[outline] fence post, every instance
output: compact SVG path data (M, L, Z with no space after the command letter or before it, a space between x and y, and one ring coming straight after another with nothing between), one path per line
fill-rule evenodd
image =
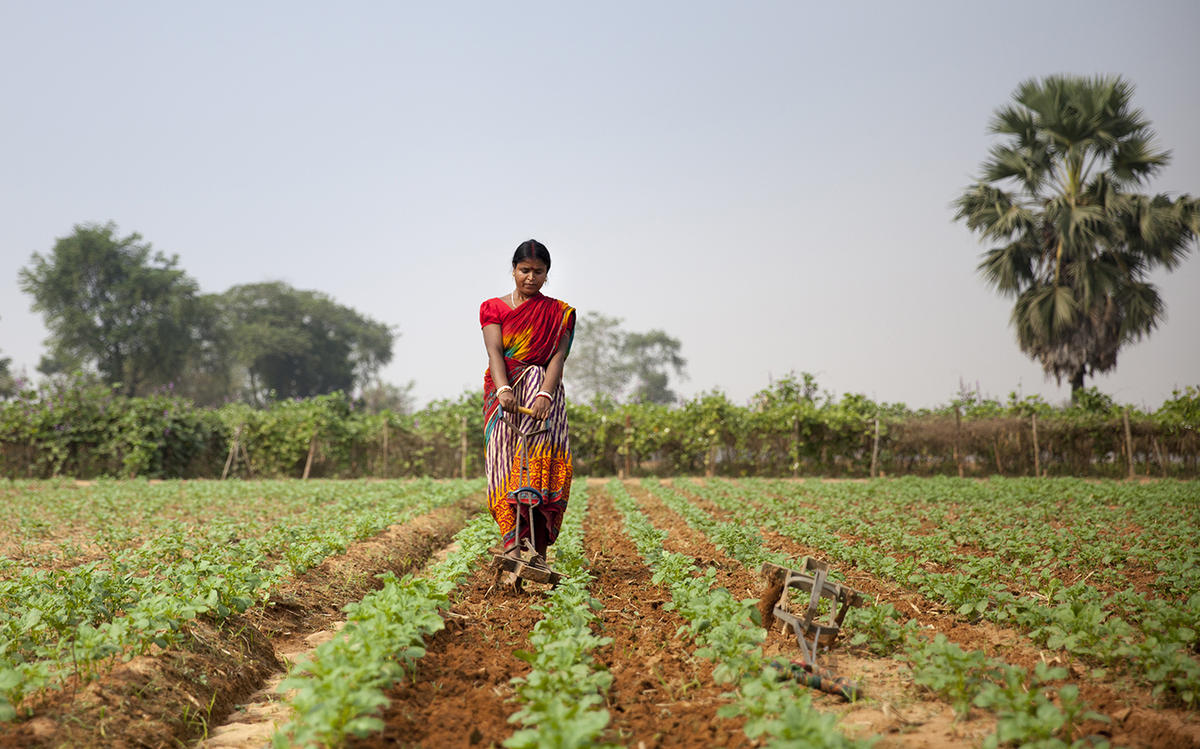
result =
M1163 479L1167 477L1167 466L1156 435L1152 439L1155 452L1162 474Z
M383 456L382 477L386 479L388 475L389 455L389 434L390 430L389 426L389 422L385 420L383 430Z
M964 471L960 446L961 436L961 413L959 408L956 404L955 409L956 426L954 446L954 457L957 465L958 475L961 479L964 475Z
M625 479L631 478L634 473L634 419L629 414L625 414Z
M1122 414L1124 427L1126 451L1128 462L1128 479L1135 479L1135 470L1132 439L1128 408L1124 408Z
M236 470L237 450L238 452L240 434L243 426L239 425L235 430L231 444L230 450L221 475L221 480L225 480L232 468Z
M318 432L315 428L311 438L302 478L303 480L307 480L309 477L314 458L317 442L317 436Z
M468 448L468 436L467 432L468 420L464 414L461 419L460 440L461 438L461 478L465 480L467 478Z
M792 473L793 477L797 477L799 472L800 456L800 425L799 418L795 417L793 421L793 445L792 454L793 460Z
M878 414L876 414L874 421L874 435L873 446L870 470L870 477L874 479L877 475L878 456L879 450L880 426Z
M1037 424L1036 413L1032 413L1032 430L1034 466L1034 477L1041 477L1040 462L1040 452L1038 443Z

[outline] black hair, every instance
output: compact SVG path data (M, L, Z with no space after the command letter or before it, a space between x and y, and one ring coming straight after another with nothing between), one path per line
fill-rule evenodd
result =
M520 261L524 260L535 259L540 261L545 264L547 271L549 271L551 264L551 258L548 249L541 243L534 239L530 239L521 243L513 254L512 265L515 268Z

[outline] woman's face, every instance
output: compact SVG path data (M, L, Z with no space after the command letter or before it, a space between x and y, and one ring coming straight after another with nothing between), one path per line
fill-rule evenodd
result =
M547 277L547 267L542 261L534 258L519 261L512 271L517 291L526 298L538 293L546 281Z

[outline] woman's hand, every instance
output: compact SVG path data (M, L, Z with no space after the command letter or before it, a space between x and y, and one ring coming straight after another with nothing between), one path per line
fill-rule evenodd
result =
M510 388L499 393L497 397L501 408L505 411L511 413L516 413L518 404L516 396Z
M530 409L532 418L539 420L545 420L550 414L552 404L550 399L543 396L541 397L536 397Z

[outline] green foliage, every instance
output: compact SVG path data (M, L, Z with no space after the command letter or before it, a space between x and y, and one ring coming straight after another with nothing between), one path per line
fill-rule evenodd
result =
M1041 363L1047 376L1069 379L1074 394L1082 389L1084 376L1114 369L1120 348L1151 333L1165 315L1165 306L1148 276L1156 269L1172 270L1184 260L1199 229L1200 204L1189 196L1147 195L1134 192L1169 162L1169 152L1157 149L1149 121L1132 105L1133 85L1121 78L1054 75L1023 82L1013 94L1014 103L996 110L990 130L1001 137L982 166L980 180L958 198L956 218L997 246L986 251L978 270L1000 294L1015 298L1012 320L1021 350Z
M117 386L91 385L82 377L53 380L40 388L22 390L13 398L0 404L0 441L35 448L18 457L6 450L0 460L6 474L45 477L63 475L90 477L99 475L118 476L173 477L212 475L214 455L220 450L219 419L213 412L197 409L188 401L166 390L140 398L128 398L119 394Z
M403 678L425 653L424 641L445 626L439 612L448 605L449 595L488 549L496 534L491 516L480 515L455 537L459 545L441 562L434 565L420 578L409 574L399 579L390 573L381 574L382 588L345 608L349 620L337 637L319 646L311 657L296 664L278 688L282 692L296 690L290 701L295 712L291 721L277 731L273 740L277 747L340 746L348 736L364 737L384 727L376 714L388 701L383 691Z
M249 373L248 400L259 403L280 399L301 398L341 391L350 392L357 386L369 383L379 368L391 361L394 333L388 326L368 318L318 292L294 289L281 281L235 286L216 298L239 363Z
M576 472L604 475L620 470L628 454L633 470L663 474L780 475L866 475L871 465L875 415L881 416L879 466L888 474L956 473L955 449L967 471L975 475L1034 472L1030 417L1037 417L1040 469L1051 474L1126 476L1123 410L1107 396L1088 390L1069 408L1052 408L1039 398L1010 396L1006 404L972 395L956 400L962 423L953 417L953 407L913 413L901 404L878 403L860 395L816 397L816 383L806 374L804 382L788 377L758 395L750 407L739 406L719 391L702 393L676 408L653 404L621 404L602 399L591 405L567 404ZM312 477L459 475L463 465L462 434L467 433L466 474L482 474L482 397L478 389L433 402L412 413L376 409L364 399L352 401L341 393L274 401L261 408L233 402L218 408L200 408L170 385L143 398L129 398L78 375L55 378L39 388L24 387L7 400L0 400L0 474L12 477L93 476L219 477L228 461L230 475L249 478L301 476L313 445ZM1200 443L1197 387L1188 387L1153 413L1129 412L1138 471L1192 476Z
M93 487L45 497L41 512L54 512L76 524L91 519L96 545L104 551L104 558L79 564L55 564L51 569L25 568L0 579L0 714L10 714L28 696L48 687L59 687L72 676L85 682L108 668L115 658L147 653L152 647L176 647L187 638L187 623L201 616L219 623L267 599L277 582L305 571L354 542L374 535L389 526L454 500L479 486L423 482L398 485L375 482L339 486L295 482L271 485L246 485L239 482L156 485L102 482ZM263 519L260 507L241 512L262 492L273 498L272 516ZM214 513L205 523L178 520L200 510ZM21 531L37 537L40 529L32 523ZM33 512L30 504L12 508L24 514Z
M5 357L0 357L0 399L5 399L10 397L15 394L17 386L16 380L10 372L11 358Z
M919 626L915 620L902 621L900 615L890 603L850 608L843 624L851 634L849 642L853 646L866 648L876 655L889 656L897 652Z
M959 718L965 716L974 700L984 685L996 677L996 670L982 651L964 651L939 633L932 642L915 639L910 640L911 645L907 653L907 658L912 665L914 681L948 698Z
M19 271L21 289L34 297L33 310L41 312L52 335L48 341L50 351L41 368L45 373L68 372L81 367L94 367L105 383L128 395L142 395L168 383L185 368L199 343L195 320L200 314L197 283L176 267L177 259L155 251L137 233L124 237L117 236L117 227L112 225L77 225L72 235L59 239L47 257L34 252L29 266Z
M593 579L584 554L582 521L587 509L586 482L579 482L572 496L572 511L568 514L555 546L554 567L568 578L550 592L546 603L538 606L545 614L530 634L531 651L518 651L515 655L531 664L528 675L511 680L522 704L508 720L523 726L503 743L511 749L530 749L534 747L597 747L599 737L610 721L609 712L603 708L605 696L612 682L612 675L593 659L592 651L611 642L611 638L597 636L592 631L601 603L591 597L588 588Z
M1194 594L1196 530L1200 525L1195 483L1171 482L1140 484L1070 480L1008 480L974 481L903 479L889 482L851 483L745 481L737 493L754 492L752 504L736 495L728 482L708 482L705 497L763 528L777 531L800 543L822 549L827 558L897 582L953 609L971 622L981 618L1025 630L1034 641L1096 666L1116 669L1153 684L1165 702L1194 706L1200 693L1200 670L1191 654L1196 649L1200 594ZM1161 572L1153 594L1135 593L1119 570L1125 561ZM1080 575L1103 580L1120 593L1106 594L1082 581ZM1054 527L1068 505L1074 519L1069 530ZM1119 529L1132 525L1144 529L1132 539ZM963 683L959 690L960 708L972 685ZM849 621L861 625L860 613ZM972 552L956 551L965 544ZM1161 517L1176 519L1165 525Z
M627 532L653 572L653 582L669 590L673 600L666 606L676 611L688 622L679 631L697 643L696 655L714 661L713 679L719 683L731 683L736 691L728 695L734 701L718 710L721 717L743 716L745 720L743 731L752 741L764 741L771 746L836 747L869 746L870 742L856 742L838 731L836 717L815 710L808 695L792 680L779 680L779 674L769 666L761 648L765 633L758 618L757 599L737 600L725 588L717 586L715 569L698 570L689 557L665 550L662 545L665 532L653 526L621 485L614 480L606 488L622 514Z
M1189 432L1194 434L1200 430L1200 386L1189 386L1182 391L1177 389L1172 392L1172 397L1164 402L1156 414L1156 420L1170 432L1179 433Z

